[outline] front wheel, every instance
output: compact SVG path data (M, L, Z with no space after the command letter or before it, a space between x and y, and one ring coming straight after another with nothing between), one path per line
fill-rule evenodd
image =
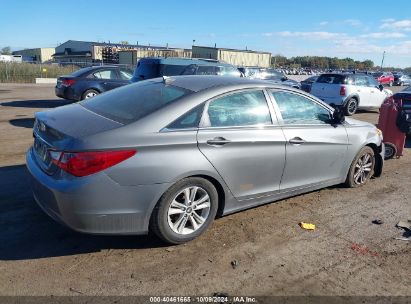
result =
M356 112L358 108L358 103L356 99L355 98L351 98L347 103L345 106L344 111L345 109L345 113L347 116L351 116L356 113Z
M374 173L375 163L375 154L373 149L367 146L363 147L357 155L352 163L345 182L346 186L352 188L358 187L366 184L368 180L372 177Z
M386 160L391 159L397 154L397 149L395 145L390 143L385 143L385 146L384 157Z
M193 177L184 179L176 183L163 195L154 209L150 222L150 228L159 238L168 243L173 244L180 244L192 240L202 234L212 222L216 215L218 207L218 193L212 183L202 178Z

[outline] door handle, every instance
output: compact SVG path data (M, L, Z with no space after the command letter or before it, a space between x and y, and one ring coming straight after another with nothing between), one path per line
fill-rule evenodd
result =
M216 137L214 138L209 140L208 139L206 143L209 145L215 145L219 146L227 144L231 142L231 141L226 139L223 137Z
M290 145L291 144L296 145L300 145L305 143L305 140L304 140L299 137L295 137L289 140Z

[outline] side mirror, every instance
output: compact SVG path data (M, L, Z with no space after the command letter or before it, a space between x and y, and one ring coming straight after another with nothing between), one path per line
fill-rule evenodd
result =
M345 115L343 111L340 107L336 107L332 115L332 124L342 124L345 120Z
M381 83L378 87L380 91L383 91L384 89L384 87Z

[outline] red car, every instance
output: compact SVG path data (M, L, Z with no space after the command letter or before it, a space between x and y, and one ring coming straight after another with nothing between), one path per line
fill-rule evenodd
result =
M372 75L375 79L375 80L379 82L379 84L392 86L394 82L394 75L390 72L377 72L372 74Z

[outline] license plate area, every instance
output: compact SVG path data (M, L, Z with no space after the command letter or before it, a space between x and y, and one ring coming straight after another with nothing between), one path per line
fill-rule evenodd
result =
M42 168L47 171L50 167L52 163L51 162L51 157L49 152L50 146L44 141L37 136L35 134L33 147L35 154L35 155Z

